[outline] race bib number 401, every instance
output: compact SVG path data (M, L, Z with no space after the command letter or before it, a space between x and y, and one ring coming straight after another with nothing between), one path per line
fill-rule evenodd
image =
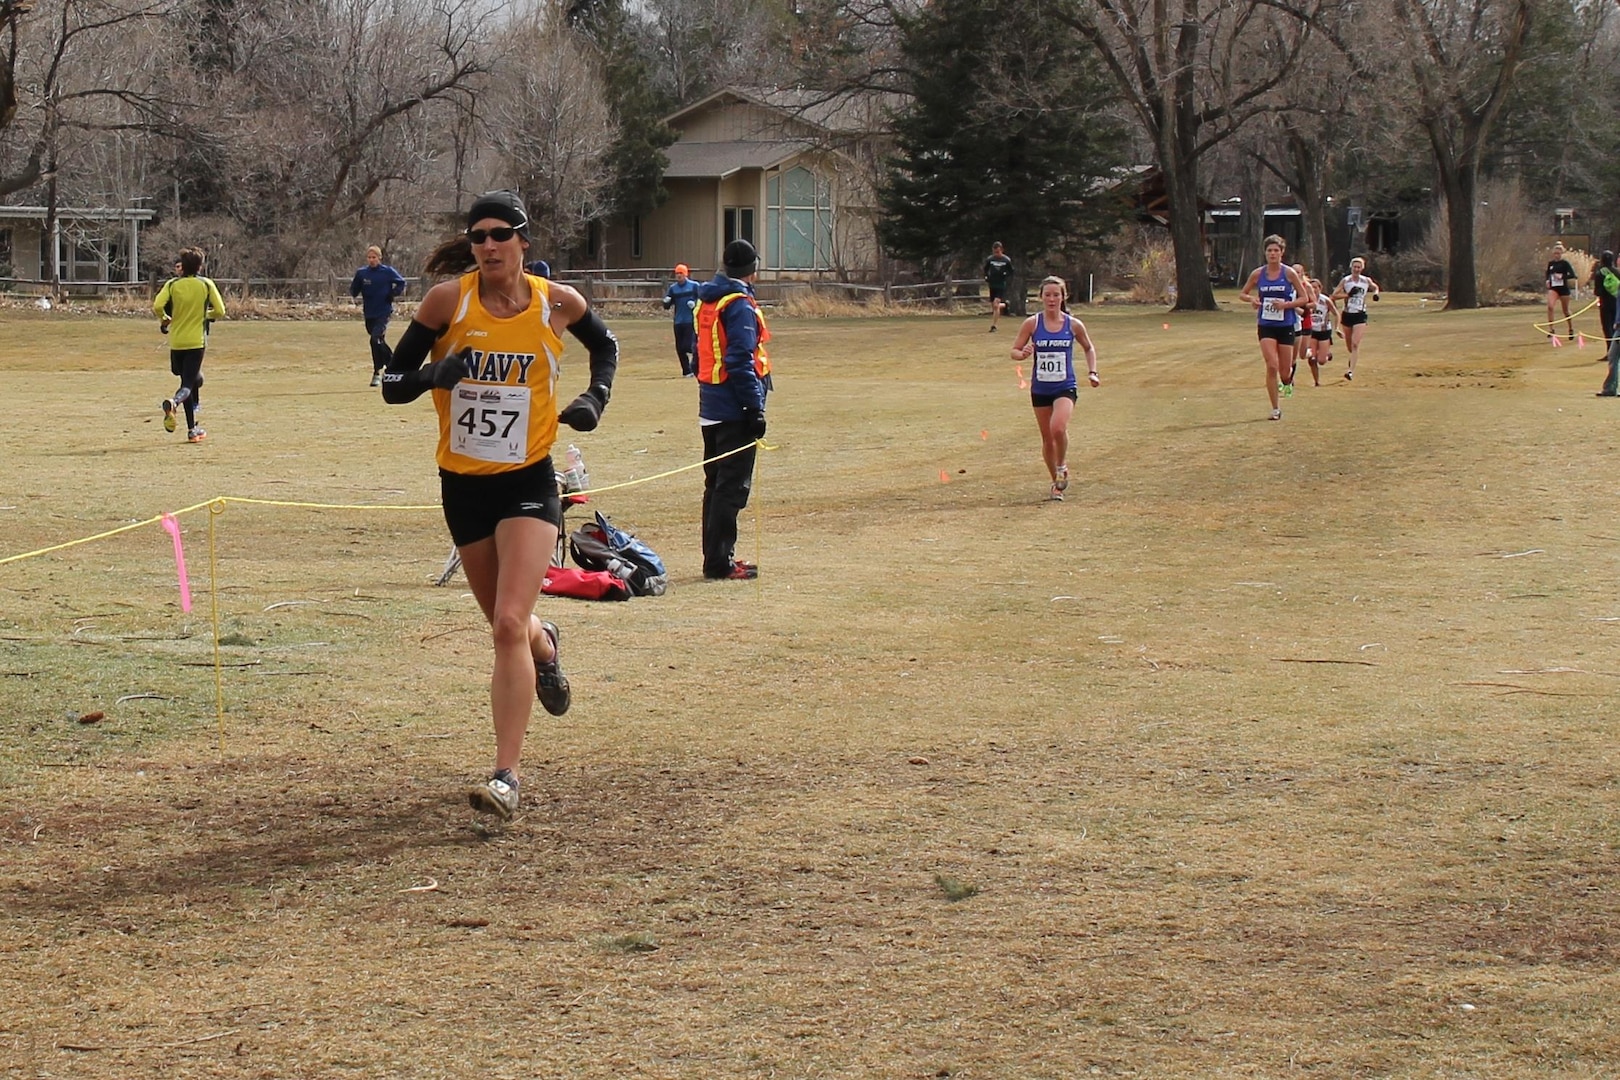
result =
M1261 319L1268 322L1283 322L1286 317L1284 306L1285 301L1276 297L1265 297L1262 302Z
M1067 354L1063 352L1047 351L1036 353L1034 360L1034 379L1040 382L1054 382L1066 380L1067 375Z
M453 389L451 401L450 449L456 454L492 463L521 464L526 460L529 424L530 392L528 387L480 384L463 382Z

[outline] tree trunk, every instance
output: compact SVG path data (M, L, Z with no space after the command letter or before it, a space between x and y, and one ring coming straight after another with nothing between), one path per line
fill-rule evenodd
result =
M1168 199L1169 228L1175 256L1177 295L1173 310L1217 310L1208 275L1201 223L1202 209L1198 195L1196 162L1177 160L1176 167L1165 176Z
M1240 196L1242 203L1240 218L1240 244L1236 266L1231 269L1237 283L1241 284L1250 270L1264 261L1262 240L1265 235L1265 196L1262 170L1259 163L1254 157L1245 155L1240 184Z
M1325 280L1328 275L1330 255L1328 247L1322 173L1317 148L1290 127L1288 134L1288 142L1297 181L1295 196L1302 212L1304 231L1305 262L1314 275Z
M1475 224L1477 180L1477 167L1464 161L1440 172L1447 205L1448 233L1448 253L1447 310L1474 309L1480 307L1476 275Z

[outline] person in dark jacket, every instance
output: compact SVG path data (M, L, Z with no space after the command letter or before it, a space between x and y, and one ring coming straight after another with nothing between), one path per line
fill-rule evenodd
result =
M1620 295L1620 278L1616 275L1614 251L1604 250L1600 255L1599 261L1593 265L1588 281L1598 303L1599 317L1606 347L1615 338L1617 299Z
M698 304L699 285L689 280L689 267L683 263L674 267L675 280L667 289L662 301L663 309L672 311L675 348L683 377L693 377L695 370L695 311Z
M393 311L393 301L404 293L407 281L394 268L383 263L381 249L374 245L366 249L366 265L358 268L351 282L350 296L361 298L364 321L369 338L373 367L373 374L370 385L376 387L381 385L383 370L390 359L390 351L386 341L388 323Z
M771 388L770 365L765 345L770 335L751 288L758 271L758 254L749 241L738 239L725 246L721 270L699 289L696 317L696 378L699 384L699 412L704 450L705 485L702 512L703 574L710 580L748 580L758 576L758 567L734 558L738 518L749 498L758 446L766 431L766 397Z

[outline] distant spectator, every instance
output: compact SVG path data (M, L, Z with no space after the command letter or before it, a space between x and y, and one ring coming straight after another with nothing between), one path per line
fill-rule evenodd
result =
M1615 335L1617 299L1620 295L1620 274L1616 273L1614 251L1606 250L1601 253L1598 263L1593 267L1589 282L1598 303L1600 323L1606 344L1612 341Z
M674 267L675 280L666 290L662 303L664 310L672 310L675 348L683 377L693 377L696 369L696 340L694 314L699 302L699 285L689 279L689 267L683 263Z

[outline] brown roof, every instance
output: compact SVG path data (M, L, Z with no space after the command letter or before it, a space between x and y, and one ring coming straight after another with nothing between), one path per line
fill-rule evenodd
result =
M670 164L663 175L667 178L724 178L746 168L766 169L778 165L811 147L807 142L793 140L777 141L676 142L664 150Z
M829 134L859 135L879 132L887 129L886 111L901 107L905 101L900 95L865 92L834 92L796 88L757 88L728 86L686 106L664 119L672 124L725 98L751 102L776 111Z

